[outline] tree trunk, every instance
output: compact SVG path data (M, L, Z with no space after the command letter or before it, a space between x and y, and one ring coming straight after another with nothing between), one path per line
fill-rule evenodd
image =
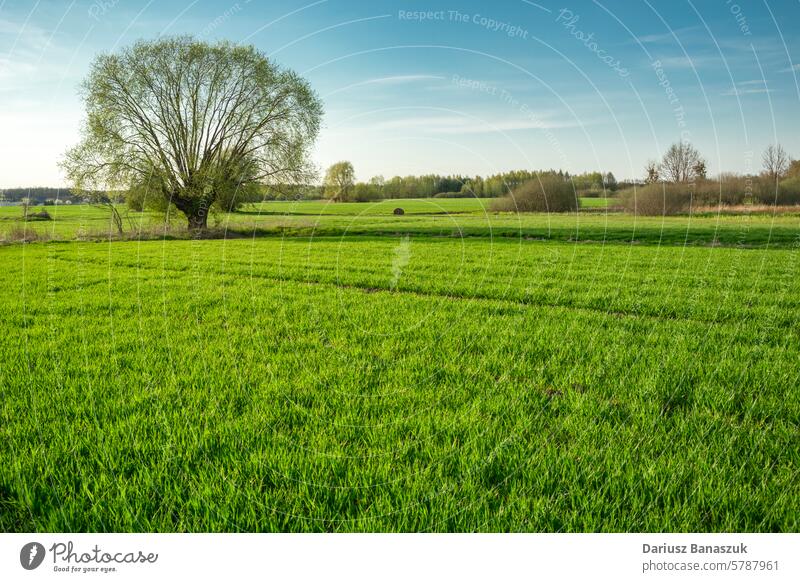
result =
M113 221L118 231L118 233L121 237L123 234L123 223L122 218L113 202L109 205L111 212Z
M172 198L175 205L186 217L188 221L188 227L190 231L203 231L207 229L207 225L209 202L204 199L181 198L176 196Z
M196 231L207 230L207 222L208 214L205 209L199 209L195 212L186 213L188 221L188 226L189 230Z

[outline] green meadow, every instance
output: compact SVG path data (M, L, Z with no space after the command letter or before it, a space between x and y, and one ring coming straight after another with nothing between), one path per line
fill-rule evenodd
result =
M613 199L582 198L580 212L515 214L490 210L491 199L419 199L385 200L369 203L333 203L321 201L271 202L249 205L238 213L212 213L208 223L217 238L255 238L263 236L310 237L395 236L402 234L439 238L501 238L592 243L699 246L726 246L744 248L794 248L800 238L800 207L795 211L738 213L710 212L672 216L635 216L614 210ZM126 239L130 240L187 238L186 219L178 213L166 216L154 213L139 213L120 208L124 226L123 236L119 237L105 208L86 205L35 207L30 211L48 210L52 218L46 221L23 220L20 207L0 207L0 242L13 242L21 240L56 241ZM403 208L403 216L393 215L394 208Z
M163 217L145 214L126 218L126 240L108 240L108 213L88 206L48 208L54 220L24 223L17 208L0 208L0 235L21 228L36 231L38 242L0 245L0 321L0 531L798 531L800 488L800 256L800 215L715 215L638 218L597 207L572 214L494 214L481 200L433 199L351 204L269 202L217 218L218 239L181 241L182 220L166 229Z

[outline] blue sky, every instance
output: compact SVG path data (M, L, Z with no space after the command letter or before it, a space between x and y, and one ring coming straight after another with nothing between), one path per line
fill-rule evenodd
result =
M66 148L78 140L82 110L77 88L95 54L113 51L137 39L189 33L206 40L223 39L253 44L273 59L305 76L324 100L326 118L313 158L321 168L344 158L353 161L359 180L375 175L436 173L489 174L512 169L564 168L573 171L613 171L618 178L641 176L644 163L681 137L691 140L707 158L710 172L759 170L761 150L777 140L796 158L800 153L800 0L768 1L673 1L533 2L514 0L491 2L423 0L406 2L330 0L209 2L204 0L161 0L33 1L0 0L0 187L64 184L56 163Z

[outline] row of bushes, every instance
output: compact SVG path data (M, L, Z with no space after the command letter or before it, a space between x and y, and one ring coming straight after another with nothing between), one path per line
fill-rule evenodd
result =
M773 180L765 176L724 176L719 180L699 180L692 187L692 195L695 205L737 205L749 202L764 204L791 205L800 203L800 180L796 178L788 178L778 184Z
M750 202L762 204L783 206L800 204L800 178L789 178L776 185L765 178L724 177L721 181L701 180L691 184L657 183L623 190L618 193L619 205L630 212L642 215L667 215L684 213L695 207L726 205L738 205ZM568 212L577 210L579 198L587 193L576 191L573 183L555 174L543 174L518 186L510 195L492 201L491 210L509 212ZM135 210L147 209L165 211L168 203L161 197L143 189L129 191L127 198L128 205ZM223 196L215 205L225 211L235 210L236 203L257 199L253 192L235 191L236 196ZM471 192L443 192L436 194L435 198L453 198L472 197Z
M764 204L787 205L795 205L800 204L800 177L793 177L782 181L776 188L774 184L770 186L768 182L764 180L764 185L757 194L757 200Z
M788 206L800 204L800 178L791 178L770 186L769 181L765 179L753 180L747 184L743 178L732 181L701 181L692 185L688 184L659 183L625 191L620 196L620 205L629 212L644 215L667 215L684 213L694 208L706 206L716 207L720 205L729 206L739 205L752 202L767 205Z
M466 190L459 191L441 192L434 195L433 198L444 198L448 199L467 198L473 198L476 196L474 194Z
M790 178L776 184L765 178L730 177L720 181L702 180L689 184L659 183L623 190L619 195L619 204L627 211L642 215L667 215L683 213L697 207L754 203L784 206L800 204L800 178ZM551 175L546 175L526 182L514 190L514 194L495 200L491 208L496 211L523 212L564 212L575 211L578 207L579 196L572 183Z

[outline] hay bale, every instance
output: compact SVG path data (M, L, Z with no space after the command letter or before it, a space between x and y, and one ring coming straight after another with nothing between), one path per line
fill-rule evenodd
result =
M401 216L405 214L404 210L403 209L398 207L394 209L393 214L397 216Z
M45 210L39 211L41 212L27 213L26 217L28 221L42 221L40 220L48 221L52 220L51 215Z

